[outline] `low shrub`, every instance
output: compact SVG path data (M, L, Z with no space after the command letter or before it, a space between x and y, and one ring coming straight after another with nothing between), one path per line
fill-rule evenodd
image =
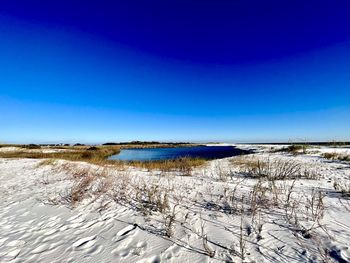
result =
M169 160L153 161L147 161L143 162L137 161L127 162L127 164L134 166L143 168L149 170L159 170L162 172L166 172L177 171L181 173L181 175L191 175L191 173L194 167L197 167L203 165L206 161L206 160L198 158L193 158L183 157L181 158L173 159Z
M350 155L348 154L342 154L334 152L330 153L326 153L322 154L323 157L327 159L333 160L346 161L350 161Z
M39 145L34 144L31 144L27 145L23 145L22 148L29 149L41 149L41 146Z
M340 192L343 197L345 197L350 198L350 181L348 182L341 181L339 182L334 182L334 185L333 186L336 191Z
M120 148L115 146L114 147L110 146L103 146L94 150L90 150L86 147L80 147L76 149L67 148L67 151L46 152L40 151L12 151L0 152L0 158L21 158L44 159L61 159L75 161L84 161L92 163L103 163L101 162L111 163L106 160L109 156L116 154L120 152Z
M257 178L266 178L269 180L273 180L296 179L300 178L311 179L315 179L319 176L316 172L306 167L303 167L301 163L297 161L288 159L275 159L265 158L267 159L256 158L242 158L237 161L232 161L231 163L239 166L240 172L250 177Z
M38 164L38 167L43 166L54 165L56 163L56 159L46 159L42 161Z
M90 151L94 151L99 150L99 148L94 146L90 147L86 150Z
M306 154L307 152L308 145L307 144L303 144L299 145L294 144L287 147L284 147L280 149L274 150L274 152L287 152L292 154L295 155L303 153Z

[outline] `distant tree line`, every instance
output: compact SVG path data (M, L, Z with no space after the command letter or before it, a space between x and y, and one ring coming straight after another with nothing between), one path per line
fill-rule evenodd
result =
M149 141L133 141L129 142L118 142L120 143L112 142L108 142L101 145L145 145L162 144L174 145L185 144L191 144L187 142L167 142Z

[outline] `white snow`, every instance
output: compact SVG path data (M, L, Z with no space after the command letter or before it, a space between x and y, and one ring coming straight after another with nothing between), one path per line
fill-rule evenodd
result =
M0 147L0 152L12 152L19 151L24 148L16 147L14 147L10 146L12 147Z
M26 152L51 153L60 152L71 151L75 151L71 149L66 149L48 148L43 148L43 147L39 149L28 149L20 147L12 146L8 147L0 147L0 152Z
M85 163L77 163L60 160L51 165L39 165L42 160L24 159L0 159L0 262L269 262L350 262L350 201L336 192L333 186L335 182L350 183L350 163L328 160L321 157L322 153L335 151L344 154L350 153L348 148L315 147L307 150L311 153L294 156L286 153L270 151L284 146L278 145L239 145L235 146L244 149L256 149L257 153L242 157L235 157L211 161L206 166L197 168L193 171L191 176L182 176L178 172L163 174L159 171L148 171L136 168L125 168L101 167ZM267 207L261 208L253 218L250 214L249 199L258 179L245 177L240 171L238 164L234 164L230 161L252 157L275 160L291 160L299 163L318 174L319 178L314 180L300 179L295 181L294 191L291 195L296 208L290 223L286 221L285 207L269 205L273 197L265 201ZM140 203L136 203L137 195L133 192L143 188L139 193L145 193L153 186L157 186L163 194L167 192L171 208L165 213L140 209ZM78 174L88 175L99 174L85 198L71 205L66 199L76 183ZM311 193L316 189L324 192L324 214L317 225L312 219L313 212L309 204ZM287 190L292 185L293 180L276 181L279 197L283 199L287 198L283 189ZM167 237L165 233L166 223L171 214L175 203L175 221L172 227L172 237ZM301 232L293 220L299 220L300 225L310 229L310 237ZM241 216L242 200L244 204L244 216ZM243 243L244 260L240 257ZM122 196L128 196L128 200L122 200ZM268 188L269 182L264 182L264 186ZM113 186L104 188L104 183ZM261 229L260 234L256 229L260 225Z

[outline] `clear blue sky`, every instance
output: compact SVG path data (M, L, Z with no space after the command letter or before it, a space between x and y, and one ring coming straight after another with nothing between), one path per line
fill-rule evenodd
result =
M136 140L185 141L233 141L237 142L305 140L350 140L350 1L232 1L208 4L201 1L126 1L23 1L3 1L0 7L0 142L24 143L39 142L98 142Z

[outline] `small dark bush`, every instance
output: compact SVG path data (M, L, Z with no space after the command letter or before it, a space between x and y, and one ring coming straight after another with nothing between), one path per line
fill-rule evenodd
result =
M322 156L327 159L343 161L350 161L350 155L348 154L341 154L334 152L330 153L324 153Z
M90 147L86 150L90 151L94 151L98 150L98 148L94 146Z
M301 152L305 154L308 146L306 144L300 145L296 145L294 144L277 150L274 152L286 152L290 153L294 155L300 154Z
M81 156L83 159L88 159L93 157L93 154L90 152L86 151L82 153Z
M28 145L24 145L23 148L30 149L41 149L41 146L39 145L34 144L30 144Z
M338 154L334 152L332 153L325 153L324 152L323 157L327 159L332 159L333 160L337 159L338 155Z

